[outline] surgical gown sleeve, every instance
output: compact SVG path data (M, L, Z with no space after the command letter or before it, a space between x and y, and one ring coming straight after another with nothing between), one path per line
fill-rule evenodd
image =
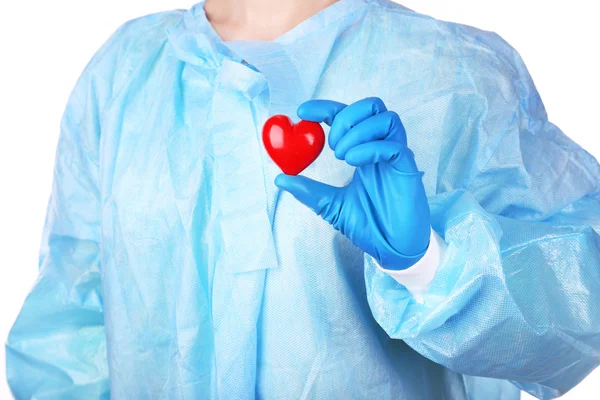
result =
M101 111L111 95L116 49L121 46L121 26L91 59L72 91L62 118L54 171L52 191L48 205L39 259L39 277L27 298L9 335L6 348L8 382L16 399L96 399L109 397L109 388L99 249L101 209L99 179L99 152Z
M365 274L369 303L376 320L392 338L401 339L426 357L460 373L508 380L539 398L553 398L571 389L600 363L600 169L595 159L548 121L543 103L519 54L499 37L491 33L477 32L469 46L453 45L474 88L474 93L455 93L453 98L465 113L449 121L438 163L423 168L429 173L437 174L437 186L430 197L433 229L443 238L446 245L445 254L421 302L416 300L407 289L376 267L376 261L367 254ZM469 34L461 27L456 35L461 39Z

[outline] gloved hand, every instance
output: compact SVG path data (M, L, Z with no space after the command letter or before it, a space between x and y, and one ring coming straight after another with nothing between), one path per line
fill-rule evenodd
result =
M344 104L327 100L313 100L303 103L298 110L298 116L302 119L317 122L324 122L331 127L327 142L338 158L357 168L349 185L340 188L327 185L302 176L290 176L283 174L277 176L275 183L278 187L289 192L298 200L310 208L364 251L374 257L384 269L402 270L411 266L421 258L427 249L430 237L430 212L422 180L423 173L418 171L413 154L407 147L406 133L398 114L387 110L380 98L366 98L348 106Z

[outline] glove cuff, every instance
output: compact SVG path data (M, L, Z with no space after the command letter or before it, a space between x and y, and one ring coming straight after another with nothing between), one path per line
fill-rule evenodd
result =
M375 260L375 264L378 269L392 277L399 283L407 288L413 296L417 302L422 303L425 294L439 267L442 263L446 252L447 245L439 235L431 228L430 244L422 258L409 268L402 270L389 270L384 268Z

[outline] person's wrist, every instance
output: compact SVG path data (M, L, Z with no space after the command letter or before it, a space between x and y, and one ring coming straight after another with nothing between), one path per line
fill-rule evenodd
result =
M421 251L414 255L406 255L402 254L389 260L386 262L379 262L379 265L384 269L392 271L400 271L405 270L411 267L420 261L424 257L428 250L431 239L430 239L425 249Z
M400 269L390 269L386 268L377 262L375 264L378 269L391 277L399 283L407 288L418 302L423 302L423 297L443 260L446 252L447 245L439 235L431 228L430 242L428 248L421 257L408 268Z

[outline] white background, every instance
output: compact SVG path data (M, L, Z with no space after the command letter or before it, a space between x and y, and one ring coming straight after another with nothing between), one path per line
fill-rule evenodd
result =
M50 191L53 163L60 119L69 94L77 78L92 55L116 28L128 19L163 10L191 7L195 1L169 0L53 0L5 1L0 8L0 309L0 336L3 341L36 277L37 255L46 205ZM572 0L567 3L536 0L485 1L477 0L404 0L405 6L441 19L456 21L499 33L519 51L526 62L545 103L551 120L596 157L600 159L600 132L596 120L600 113L600 61L598 57L600 34L595 2L587 0ZM562 398L583 400L600 398L600 370ZM4 379L4 346L0 350L0 399L11 398Z

